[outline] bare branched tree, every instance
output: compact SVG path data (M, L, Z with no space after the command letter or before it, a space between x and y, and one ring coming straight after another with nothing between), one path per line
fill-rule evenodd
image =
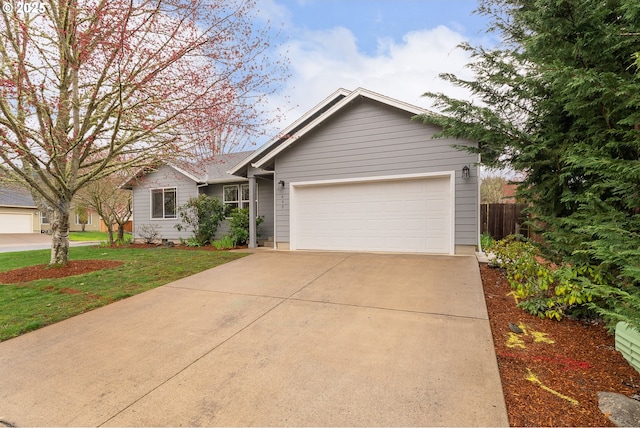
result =
M123 169L144 167L161 161L193 159L194 154L213 156L219 152L220 141L212 137L222 135L252 135L275 115L264 115L266 98L286 76L284 63L267 59L268 28L256 29L254 14L256 1L228 0L46 0L37 8L26 11L24 2L10 0L3 3L0 25L0 176L30 189L40 208L51 216L53 238L50 263L58 265L68 263L69 212L72 199L82 189Z

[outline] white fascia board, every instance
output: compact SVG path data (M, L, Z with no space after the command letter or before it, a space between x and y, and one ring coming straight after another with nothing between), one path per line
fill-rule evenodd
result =
M321 123L346 106L357 97L362 96L373 100L411 113L415 115L427 113L428 110L364 89L365 88L358 88L350 93L344 98L337 103L330 109L293 135L285 142L258 161L252 165L257 168L264 166L268 162Z
M123 189L133 189L135 180L151 172L155 171L162 166L166 166L173 169L178 172L184 175L190 179L197 183L203 182L203 179L181 168L169 163L163 163L155 167L142 167L137 170L136 173L119 185L118 188Z
M318 104L302 116L287 127L245 159L234 167L227 173L234 175L238 173L243 168L250 164L255 167L259 162L255 163L251 163L251 160L256 158L265 152L266 152L277 142L284 136L288 135L290 132L306 120L315 114L329 103L339 96L347 96L352 92L343 88L340 88L333 93Z
M191 179L195 182L198 183L203 182L203 179L194 175L194 174L187 171L181 168L171 164L167 164L167 165L175 170Z
M418 115L419 114L430 113L429 111L423 108L398 100L363 88L358 88L353 92L357 92L361 95L384 104Z

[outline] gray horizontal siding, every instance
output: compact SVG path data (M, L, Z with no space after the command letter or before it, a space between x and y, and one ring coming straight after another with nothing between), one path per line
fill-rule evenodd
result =
M477 245L478 227L478 176L476 166L477 156L451 147L455 145L475 144L467 141L450 139L432 139L433 135L439 130L435 127L412 121L410 114L367 99L355 102L292 145L275 159L275 181L284 180L287 185L284 190L275 190L275 208L277 215L277 242L288 242L290 238L289 229L289 183L293 182L441 172L455 170L456 180L455 186L456 192L455 245ZM467 164L471 169L471 177L468 181L461 178L461 168Z
M144 225L150 225L155 227L159 233L158 239L178 240L181 238L185 239L189 237L190 231L185 231L179 232L174 226L180 222L179 218L171 219L151 219L151 189L174 187L176 188L178 206L184 205L190 198L197 195L197 190L196 183L192 180L174 169L167 166L162 166L157 170L146 175L139 180L133 190L133 230L134 238L138 239L142 238L139 232L139 228Z
M258 191L258 215L264 218L264 220L258 229L259 239L266 239L274 237L274 183L272 177L257 177Z

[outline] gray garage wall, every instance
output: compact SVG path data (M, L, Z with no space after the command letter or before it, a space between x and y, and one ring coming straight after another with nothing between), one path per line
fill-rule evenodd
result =
M454 170L456 177L455 190L456 194L455 213L455 245L476 245L478 238L478 190L477 155L455 149L451 145L476 144L468 141L449 139L431 139L438 129L419 122L411 121L412 114L365 98L360 98L317 127L275 158L275 183L282 179L287 184L284 190L275 190L277 242L286 243L290 240L289 220L289 183L293 182L441 172ZM461 171L466 164L471 168L471 179L462 180Z

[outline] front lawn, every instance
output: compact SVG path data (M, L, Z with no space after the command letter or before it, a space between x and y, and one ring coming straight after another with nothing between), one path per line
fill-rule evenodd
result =
M63 278L37 280L25 283L13 284L0 284L0 341L5 340L113 302L151 289L242 257L247 254L216 251L183 250L163 247L148 249L130 248L72 247L70 251L70 260L114 260L123 262L121 266ZM0 273L14 269L49 263L50 249L16 253L0 253Z

